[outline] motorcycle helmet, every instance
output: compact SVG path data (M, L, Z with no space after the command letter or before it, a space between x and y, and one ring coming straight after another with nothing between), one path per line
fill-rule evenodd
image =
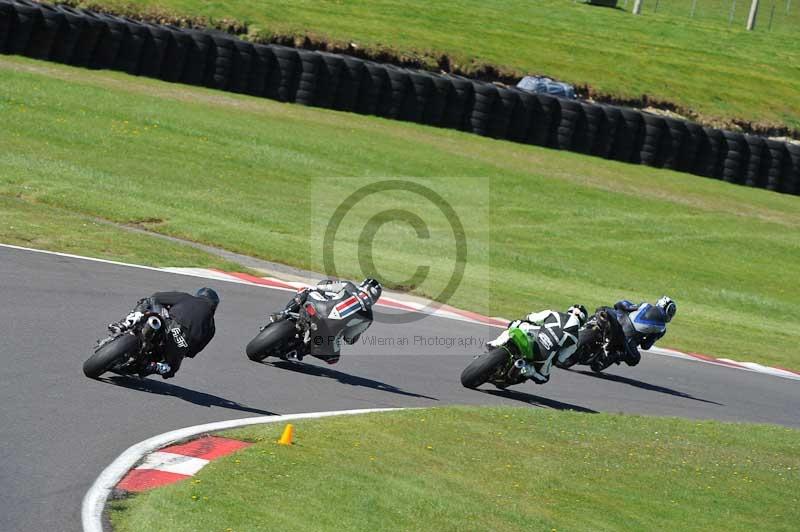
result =
M373 300L373 301L377 301L380 297L382 293L382 287L380 283L376 280L372 278L367 278L360 284L360 288L370 294Z
M674 301L670 297L666 296L662 296L656 303L656 306L660 308L664 312L665 322L670 322L676 313L677 307Z
M577 316L579 320L581 326L585 324L588 318L588 312L585 306L579 304L575 304L570 307L567 312L569 314L573 314Z
M220 301L219 297L215 290L207 287L204 287L199 289L196 293L196 297L204 298L210 301L215 311Z

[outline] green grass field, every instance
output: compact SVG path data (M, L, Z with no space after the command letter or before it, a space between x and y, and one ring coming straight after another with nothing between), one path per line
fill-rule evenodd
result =
M468 69L472 63L490 63L521 73L541 73L579 84L588 84L601 94L637 99L644 93L652 98L672 102L707 121L735 119L800 128L800 42L795 37L800 18L800 5L792 5L788 16L780 1L772 32L765 31L771 0L762 1L762 25L756 33L743 30L749 3L740 0L734 25L728 26L729 0L699 0L695 19L689 18L691 0L661 0L658 13L653 13L655 1L645 2L645 15L636 17L622 10L599 8L563 0L441 0L433 3L420 0L397 1L393 0L222 0L211 2L192 0L90 0L101 5L160 7L183 14L242 19L267 34L310 35L344 43L355 42L362 48L389 49L403 53L437 57L445 52L457 64Z
M92 72L18 58L0 58L0 113L7 119L0 133L0 194L4 211L0 241L31 242L51 248L136 259L152 246L152 262L168 265L187 262L187 255L159 241L145 242L133 256L126 233L108 234L104 244L87 242L85 233L13 223L38 209L39 215L72 223L64 212L144 226L154 231L316 271L323 270L320 236L325 227L317 208L363 184L387 177L407 177L440 190L464 221L469 250L467 274L449 303L507 318L540 308L563 308L578 300L592 308L626 296L636 300L671 294L680 309L663 346L797 368L796 340L800 333L795 314L800 298L798 248L800 241L800 198L697 177L488 139L461 133L167 84L116 73ZM405 221L379 227L373 255L387 285L397 286L421 265L431 267L429 279L414 290L421 295L436 295L450 276L455 255L449 226L424 207L418 212L431 226L430 238L421 240ZM336 245L338 274L353 277L363 275L356 246L370 210L343 226ZM414 198L386 193L377 204L413 206ZM195 255L199 266L212 260ZM461 182L439 176L461 176Z
M166 266L205 267L236 271L248 271L240 265L223 260L188 246L166 241L157 237L126 231L90 216L78 214L72 211L37 203L6 195L0 195L0 242L29 248L56 250L63 252L151 266ZM0 183L5 184L5 179L0 175Z
M190 480L111 503L111 519L116 531L275 530L309 531L424 530L450 531L659 530L704 531L794 530L800 517L800 434L795 430L779 427L602 414L594 415L536 409L496 408L443 408L296 422L296 444L289 448L274 444L283 426L275 425L232 431L231 436L258 442L243 451L211 463Z

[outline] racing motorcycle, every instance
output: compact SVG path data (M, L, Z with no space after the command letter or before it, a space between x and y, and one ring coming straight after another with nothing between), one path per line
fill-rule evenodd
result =
M336 359L340 354L342 341L348 344L353 344L361 333L373 322L373 316L369 295L362 291L354 290L341 299L327 299L313 291L296 312L287 312L283 320L268 323L261 327L259 334L247 344L246 353L250 360L259 362L270 356L286 360L301 360L307 354L325 360Z
M601 372L614 363L620 364L624 357L623 355L630 348L622 325L617 318L616 313L607 309L598 309L587 321L585 325L580 329L576 352L564 362L555 361L558 368L567 369L577 364L589 366L595 372Z
M473 389L485 383L490 383L501 389L524 382L526 378L520 373L526 361L534 362L535 351L531 340L527 333L519 328L513 327L508 330L509 338L504 345L491 348L487 353L477 356L463 371L461 375L461 382L464 387Z
M111 372L123 375L132 375L137 373L151 362L162 362L165 342L165 324L161 309L156 308L145 313L143 318L129 330L111 334L107 337L98 341L93 354L83 363L83 372L87 377L96 379L106 372Z

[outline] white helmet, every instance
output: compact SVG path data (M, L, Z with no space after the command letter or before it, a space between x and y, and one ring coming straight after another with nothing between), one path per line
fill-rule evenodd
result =
M656 303L656 306L660 308L663 312L665 317L665 322L670 322L676 313L677 307L674 301L670 297L666 296L662 296Z

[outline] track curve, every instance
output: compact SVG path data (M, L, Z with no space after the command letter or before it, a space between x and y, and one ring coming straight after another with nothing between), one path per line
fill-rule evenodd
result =
M299 367L255 364L246 359L243 346L254 336L265 313L284 305L287 293L247 285L205 280L170 273L0 247L0 355L0 426L4 427L0 455L0 510L6 530L80 530L80 499L101 470L132 443L184 426L249 416L375 407L492 404L678 416L694 418L774 423L800 428L800 385L795 381L668 357L646 357L638 367L611 369L602 378L581 372L556 370L548 386L521 385L508 392L465 390L459 383L460 372L478 348L424 346L418 338L446 337L486 339L497 329L430 316L403 327L376 323L369 331L370 338L392 340L394 345L357 345L347 350L335 369L313 363ZM173 380L112 378L94 382L84 377L80 368L96 338L104 333L104 324L122 315L137 298L160 289L192 290L205 283L217 287L223 299L217 318L217 336L199 357L188 361ZM408 346L398 345L400 337L408 339Z

